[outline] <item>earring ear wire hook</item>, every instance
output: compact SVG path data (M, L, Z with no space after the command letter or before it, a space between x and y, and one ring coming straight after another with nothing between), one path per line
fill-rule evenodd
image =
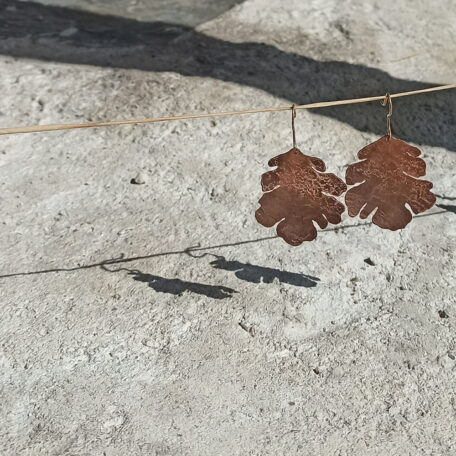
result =
M291 107L292 117L292 132L293 144L293 148L296 148L296 141L295 126L295 122L296 112L295 105L294 103Z
M385 107L388 103L388 113L386 117L387 125L387 133L389 138L391 139L392 135L391 126L392 106L392 101L391 97L389 93L386 93L385 98L381 101L381 105Z

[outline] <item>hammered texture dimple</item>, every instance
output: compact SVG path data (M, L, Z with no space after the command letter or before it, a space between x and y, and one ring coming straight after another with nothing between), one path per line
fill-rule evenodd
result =
M429 190L434 186L430 181L415 179L425 175L426 165L422 159L418 158L421 153L419 149L393 137L385 136L359 151L358 158L364 160L348 166L346 173L346 181L347 185L361 184L348 190L345 196L345 201L349 214L352 218L360 213L360 217L364 219L376 209L372 222L382 228L393 230L404 228L412 219L412 214L404 204L408 204L415 214L421 213L433 206L436 200L435 195Z
M257 221L265 227L271 227L277 223L277 234L292 246L300 245L304 241L310 241L316 238L317 234L313 221L317 222L322 229L327 227L328 223L336 224L341 222L341 215L345 209L344 205L331 195L340 196L347 188L344 182L332 173L323 173L326 169L323 160L305 155L298 148L293 148L288 152L275 157L268 162L269 167L276 166L277 168L262 175L262 189L265 193L259 201L260 207L255 214Z

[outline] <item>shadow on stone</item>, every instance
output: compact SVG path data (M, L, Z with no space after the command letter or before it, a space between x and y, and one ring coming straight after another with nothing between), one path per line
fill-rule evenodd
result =
M456 205L450 205L440 204L436 204L436 206L443 209L448 212L452 212L452 213L456 214Z
M282 51L273 45L253 42L234 43L209 36L190 27L164 22L143 22L132 19L22 1L0 0L0 54L50 61L158 72L174 72L186 76L211 78L260 89L280 98L297 104L371 96L387 91L391 93L415 90L440 85L443 81L429 83L397 78L380 69L341 61L320 61L295 53ZM394 100L393 134L402 140L456 151L456 89L426 95L400 98ZM316 114L332 117L359 130L383 136L385 132L384 110L376 102L313 110Z
M277 235L273 235L260 238L201 247L201 245L189 247L183 250L166 251L126 257L122 254L117 257L80 265L61 266L25 271L8 272L0 274L0 279L4 279L21 276L37 275L42 274L72 272L100 267L105 270L107 265L123 264L135 261L161 257L165 256L182 255L184 254L199 257L193 252L207 251L230 247L236 247L256 243L280 239ZM435 205L443 210L432 212L432 211L414 216L415 221L426 217L440 215L450 212L454 212L456 206L440 204ZM371 221L337 226L321 230L322 233L333 231L344 231L348 229L354 229L372 225ZM452 200L452 197L440 197L445 199ZM239 265L245 265L239 262L230 262ZM208 252L200 256L209 255ZM238 268L233 269L238 271Z
M192 293L206 296L215 299L222 299L231 298L234 293L236 293L236 290L227 287L216 285L211 285L193 282L184 281L177 278L170 279L150 274L144 273L138 270L130 270L129 273L133 276L133 280L145 283L157 292L170 294L179 296L188 291Z
M284 283L300 287L315 287L320 279L308 275L284 271L277 269L253 265L248 263L244 263L237 261L228 261L222 256L216 256L217 259L210 263L214 268L229 271L233 271L238 279L253 283L273 283L274 280L278 280L280 283Z

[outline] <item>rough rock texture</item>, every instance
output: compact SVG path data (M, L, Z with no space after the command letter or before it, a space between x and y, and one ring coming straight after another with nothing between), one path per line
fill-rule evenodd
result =
M236 4L241 3L243 0L128 0L36 0L41 4L71 8L109 15L113 15L136 19L140 21L171 21L186 25L195 26L199 24L215 17Z
M402 231L390 232L344 214L343 224L323 230L316 240L293 249L253 219L261 193L260 178L270 158L291 148L290 112L158 124L0 137L1 234L0 239L0 455L269 455L286 454L355 456L386 455L451 455L456 447L456 260L456 128L456 90L393 100L393 135L419 147L438 200L434 209L418 216ZM0 126L131 118L266 106L366 96L455 82L456 13L453 0L327 1L248 0L194 30L177 24L157 24L113 17L23 2L0 0ZM343 177L347 165L356 161L356 152L385 133L385 109L376 103L296 113L297 142L302 151L325 160L327 171ZM144 185L130 183L140 175Z

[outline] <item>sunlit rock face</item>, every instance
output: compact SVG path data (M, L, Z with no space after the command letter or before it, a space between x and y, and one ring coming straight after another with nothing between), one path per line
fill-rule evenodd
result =
M211 19L221 14L235 5L242 2L242 0L135 0L131 1L119 0L39 0L35 3L82 10L106 15L106 14L125 17L142 21L156 21L169 22L189 26L195 26Z

